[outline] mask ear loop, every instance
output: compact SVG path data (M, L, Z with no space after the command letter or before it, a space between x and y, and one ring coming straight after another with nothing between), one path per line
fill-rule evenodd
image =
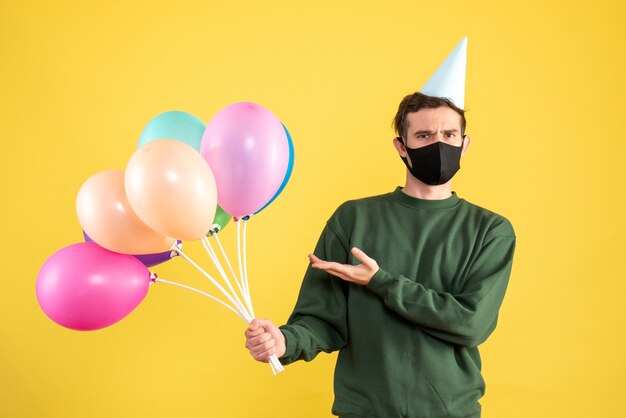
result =
M467 137L467 136L465 133L463 136L461 146L460 144L461 149L463 149L465 140Z
M404 160L409 161L408 148L404 142L402 137L400 136L399 136L395 138L397 140L402 144L405 149L406 154L407 153L406 157L400 157ZM407 164L406 161L405 164ZM412 162L411 163L412 165Z
M409 158L408 153L408 148L404 142L402 137L399 136L395 138L397 140L402 144L405 149L405 151L407 154L407 156L401 158L407 159Z

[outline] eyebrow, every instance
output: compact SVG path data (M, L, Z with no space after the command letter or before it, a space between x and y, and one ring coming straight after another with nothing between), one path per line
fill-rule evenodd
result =
M429 134L433 134L436 132L434 131L425 130L422 130L415 132L414 135ZM457 133L460 131L457 129L448 129L443 131L445 133Z

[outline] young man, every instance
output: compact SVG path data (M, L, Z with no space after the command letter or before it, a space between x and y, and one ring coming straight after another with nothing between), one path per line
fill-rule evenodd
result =
M407 166L406 185L390 193L346 202L340 206L327 222L310 261L295 308L287 323L278 328L269 320L255 320L246 331L247 347L256 360L265 361L275 353L284 365L301 359L309 362L320 352L339 351L335 373L335 400L332 411L341 417L465 417L480 417L480 400L485 390L478 347L494 330L509 278L515 245L515 236L511 224L503 217L459 198L451 189L451 179L459 168L459 160L469 147L470 138L465 135L465 113L450 100L417 93L403 98L395 118L396 137L393 144Z

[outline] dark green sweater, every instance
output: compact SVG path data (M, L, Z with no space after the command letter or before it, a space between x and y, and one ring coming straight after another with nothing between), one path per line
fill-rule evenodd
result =
M368 286L351 284L317 269L307 269L295 308L286 325L280 327L286 338L287 350L281 361L285 365L301 359L309 362L320 352L340 350L335 371L335 400L332 413L345 417L416 418L480 417L481 406L478 402L485 392L478 346L494 331L510 274L515 244L514 231L508 219L452 195L446 200L423 200L407 196L399 186L393 193L345 202L327 222L314 252L320 259L359 265L349 250L357 246L381 266Z

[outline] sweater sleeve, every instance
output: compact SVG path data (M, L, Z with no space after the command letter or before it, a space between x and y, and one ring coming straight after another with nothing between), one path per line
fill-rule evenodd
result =
M343 348L347 343L347 305L346 300L347 284L341 280L321 270L312 268L310 264L306 271L297 301L293 312L285 325L280 328L286 339L286 352L280 359L281 363L286 365L298 360L311 361L319 352L323 351L328 353ZM321 235L314 252L321 259L343 263L347 263L348 253L335 231L327 224Z
M483 343L496 327L498 312L504 297L510 275L516 240L511 228L509 235L489 234L486 238L476 259L471 267L466 281L461 291L456 294L440 292L425 288L422 284L401 275L393 275L381 269L376 273L367 287L383 299L387 307L418 326L423 331L438 338L457 345L472 347Z

